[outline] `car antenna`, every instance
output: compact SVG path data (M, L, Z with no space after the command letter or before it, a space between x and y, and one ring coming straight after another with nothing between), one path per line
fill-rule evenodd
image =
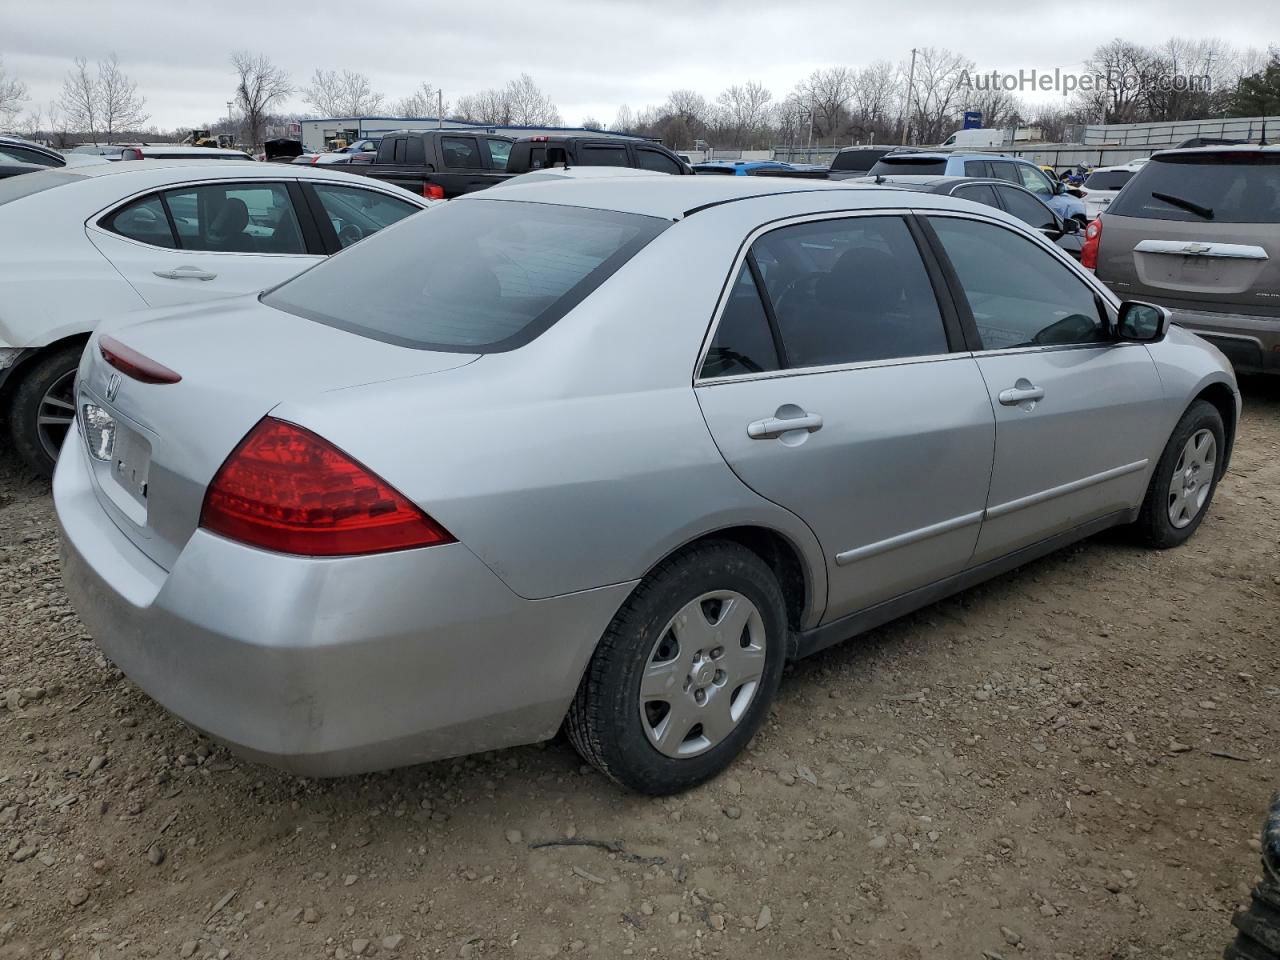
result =
M1264 118L1262 122L1261 133L1259 142L1259 146L1267 146L1266 135L1266 119Z
M885 178L883 174L877 174L874 181L876 185L880 185L885 182Z

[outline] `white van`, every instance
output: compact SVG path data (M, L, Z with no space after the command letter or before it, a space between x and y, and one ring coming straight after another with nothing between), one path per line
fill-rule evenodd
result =
M1006 146L1011 142L1037 140L1041 138L1041 131L1037 128L1020 128L1015 129L1011 128L982 128L958 130L939 145L943 147L956 147L973 148Z

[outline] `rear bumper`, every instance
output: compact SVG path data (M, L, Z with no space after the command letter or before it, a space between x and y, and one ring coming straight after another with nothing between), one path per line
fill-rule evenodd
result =
M148 695L192 725L246 755L307 776L332 776L398 766L540 740L555 735L597 640L633 585L622 584L535 602L518 598L462 544L365 557L313 560L264 552L197 530L169 572L152 563L106 516L96 498L79 436L67 443L55 474L54 495L60 528L64 584L74 606L106 655Z
M1243 372L1280 373L1280 320L1238 314L1172 308L1174 322L1196 333L1212 343L1226 355L1236 369Z

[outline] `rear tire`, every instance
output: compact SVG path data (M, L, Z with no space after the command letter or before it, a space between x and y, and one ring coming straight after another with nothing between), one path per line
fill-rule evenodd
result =
M43 477L52 476L61 442L75 417L74 379L84 347L83 343L75 343L56 350L36 359L19 372L19 378L11 393L8 415L10 435L14 450L26 465Z
M1135 528L1142 542L1159 550L1181 545L1194 534L1210 507L1226 454L1224 425L1218 409L1206 401L1198 400L1191 405L1176 425L1153 473Z
M565 724L569 738L583 758L619 784L646 795L665 795L691 788L724 770L748 743L765 718L782 676L788 641L784 599L775 575L755 553L731 541L711 541L695 546L662 563L638 585L605 632L582 679Z
M1254 889L1250 907L1234 916L1231 923L1239 930L1236 939L1224 952L1224 960L1280 960L1280 885L1267 873Z

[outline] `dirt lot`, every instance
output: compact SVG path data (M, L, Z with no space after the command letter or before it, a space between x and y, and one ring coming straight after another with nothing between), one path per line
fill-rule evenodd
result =
M1280 622L1280 386L1252 383L1233 465L1200 532L1184 549L1150 554L1113 535L1095 539L794 667L768 726L727 776L693 793L660 802L626 795L584 767L563 741L349 780L308 782L236 760L157 707L101 658L61 592L49 491L0 461L0 958L237 957L651 957L1100 958L1217 956L1230 937L1229 917L1257 873L1256 828L1270 789L1280 785ZM620 850L537 843L568 839L620 842Z

